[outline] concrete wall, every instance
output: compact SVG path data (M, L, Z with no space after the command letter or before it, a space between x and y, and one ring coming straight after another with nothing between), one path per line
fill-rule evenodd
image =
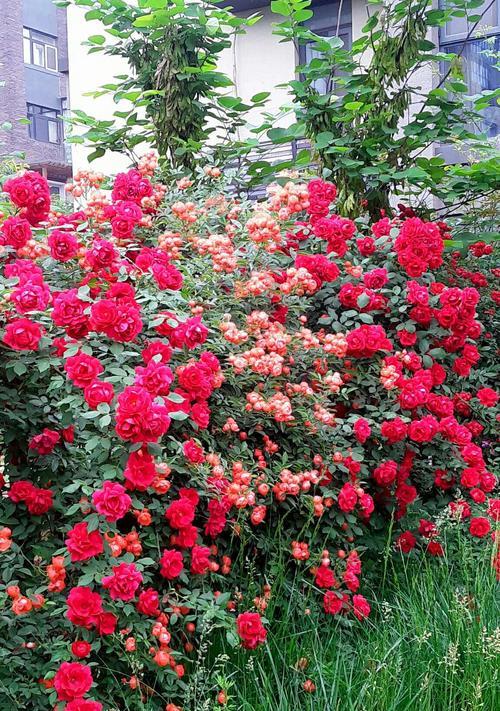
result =
M31 28L50 35L57 36L57 7L49 0L25 0L23 3L23 22L24 26Z

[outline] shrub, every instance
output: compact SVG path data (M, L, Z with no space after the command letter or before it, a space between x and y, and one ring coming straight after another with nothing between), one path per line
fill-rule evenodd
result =
M446 225L427 223L407 213L368 224L334 215L335 186L321 180L272 186L265 204L241 203L225 194L218 169L208 168L193 181L184 178L169 190L154 179L155 159L148 155L137 167L109 183L90 173L79 174L71 191L82 208L68 214L52 212L47 184L37 173L24 173L8 179L2 229L2 354L0 390L4 460L0 572L3 583L4 686L8 700L38 710L50 704L66 709L139 708L174 710L186 691L186 674L196 665L197 635L204 638L216 628L226 631L228 643L254 650L267 641L266 613L276 569L299 573L305 599L351 626L363 622L371 609L360 587L361 555L372 560L389 534L405 554L416 548L437 557L443 554L440 523L453 516L481 547L488 546L498 513L490 440L498 398L480 364L490 347L479 319L480 295L475 287L453 285L443 270Z

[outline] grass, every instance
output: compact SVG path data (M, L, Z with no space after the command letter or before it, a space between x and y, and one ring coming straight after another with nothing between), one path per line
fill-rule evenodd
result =
M363 589L372 604L372 616L363 622L328 617L323 614L308 596L282 579L274 582L272 601L265 613L269 623L268 643L256 655L233 650L221 639L209 649L205 663L197 676L190 710L222 708L213 702L217 689L227 689L229 711L417 711L491 711L498 707L500 636L498 591L490 559L486 553L481 557L471 543L462 542L451 560L397 558L387 562L384 587L374 585L370 591ZM311 678L317 689L312 693L305 693L302 683ZM301 670L299 660L307 660L307 667ZM309 604L312 613L303 614Z

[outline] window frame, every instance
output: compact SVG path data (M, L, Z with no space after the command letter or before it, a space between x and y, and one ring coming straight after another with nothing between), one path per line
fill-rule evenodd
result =
M40 32L27 27L23 27L23 54L24 64L53 73L59 73L57 37ZM35 45L42 48L43 64L35 63ZM49 55L53 52L53 61L49 60ZM50 64L55 64L55 67L51 67Z
M31 103L27 103L26 115L30 122L28 126L29 137L34 140L52 145L63 145L64 141L64 136L62 114L58 109L54 108L46 107ZM50 140L50 132L55 129L56 133L56 140ZM45 123L47 139L45 136L45 131L40 130ZM41 120L44 124L39 124Z

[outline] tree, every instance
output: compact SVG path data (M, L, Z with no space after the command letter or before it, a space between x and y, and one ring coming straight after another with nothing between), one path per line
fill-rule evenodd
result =
M360 37L350 49L344 48L340 37L321 37L304 24L313 16L310 0L274 0L271 4L272 10L285 18L275 26L275 34L297 46L311 45L317 56L298 68L301 76L288 84L294 101L290 110L296 121L288 128L275 128L270 120L261 127L274 143L284 143L296 138L308 138L311 144L312 157L339 188L339 207L352 218L368 210L373 217L379 217L381 209L390 212L390 194L415 194L421 206L426 205L421 196L432 195L449 205L456 202L462 204L478 196L499 188L499 158L485 138L473 130L480 118L478 111L499 98L500 90L484 91L478 96L468 97L459 55L436 52L436 45L429 39L429 30L442 26L453 17L467 15L471 27L469 37L477 30L487 6L480 12L481 0L452 0L445 9L436 9L432 0L405 0L374 7ZM424 155L432 144L453 144L464 142L488 155L478 171L477 164L469 168L448 166L442 157ZM446 67L437 86L423 94L417 81L418 71L428 65ZM253 170L257 180L276 169L261 164ZM406 122L406 117L416 99L420 106ZM319 78L326 84L326 92L320 92L316 87Z
M232 79L216 69L222 51L231 46L231 37L258 20L258 15L242 18L206 2L187 2L183 0L140 0L137 7L122 0L74 0L74 5L91 8L84 14L87 20L99 20L110 37L109 43L103 35L89 36L90 51L125 57L132 71L130 75L117 77L117 82L106 86L95 92L95 96L111 92L116 102L131 101L131 109L115 111L115 120L100 121L81 111L75 110L76 122L88 129L84 135L71 140L91 142L96 147L89 160L100 157L108 150L125 152L133 159L135 147L141 143L152 144L173 167L193 168L195 154L199 154L215 131L218 135L216 151L223 154L228 140L241 120L242 114L250 107L234 96L223 95L232 85ZM261 105L268 95L263 93L254 97L256 105Z

